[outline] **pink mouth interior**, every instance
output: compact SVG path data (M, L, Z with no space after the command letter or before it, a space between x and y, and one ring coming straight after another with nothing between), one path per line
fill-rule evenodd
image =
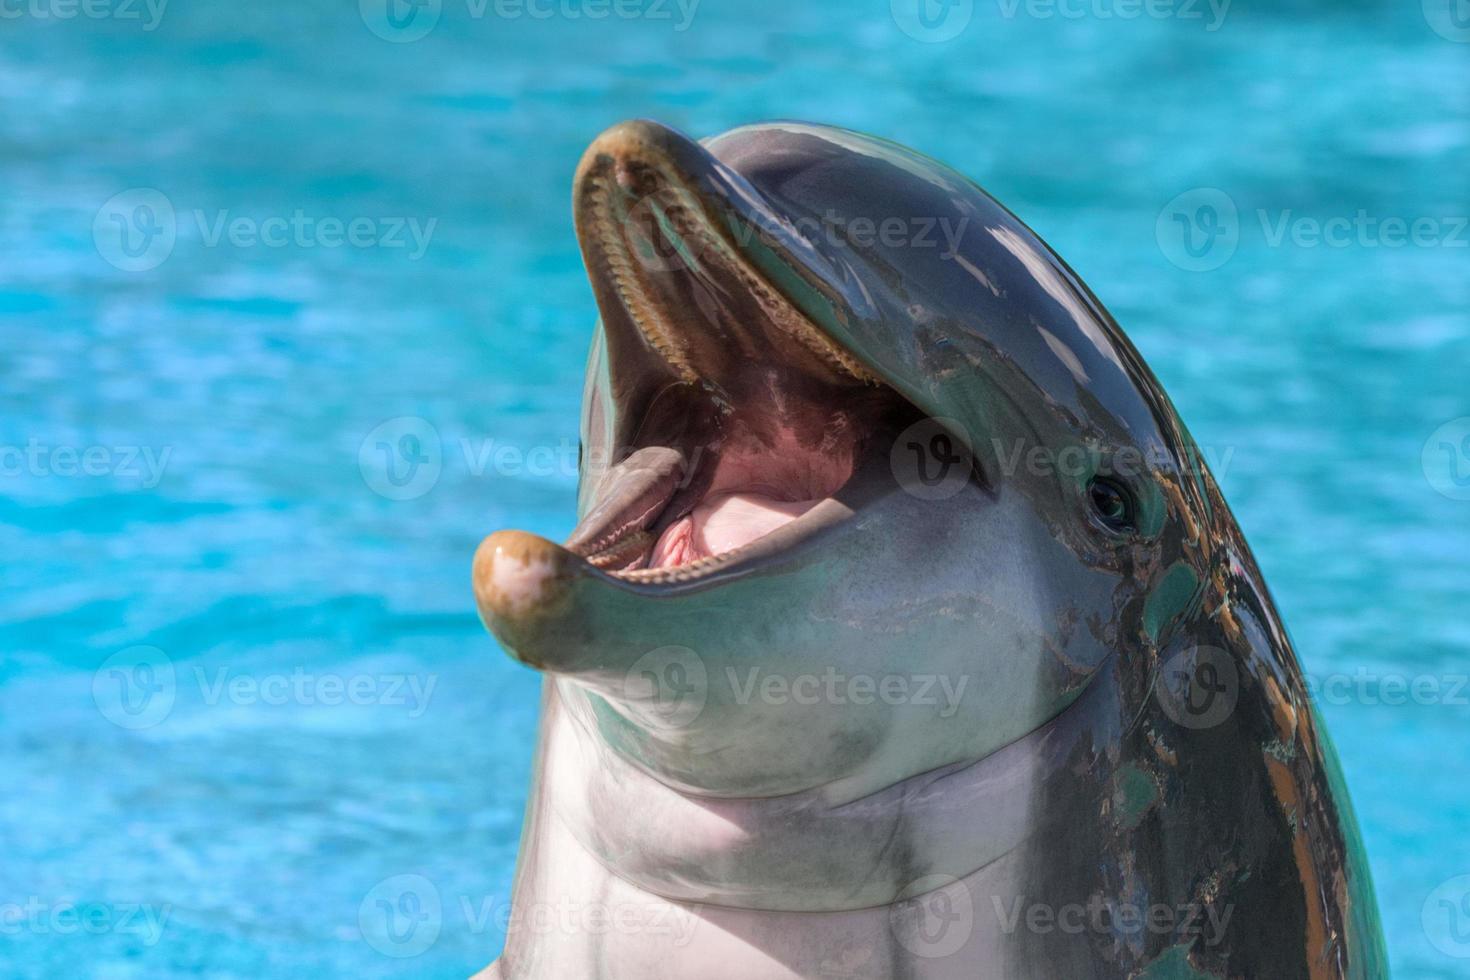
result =
M821 498L798 501L784 501L756 493L729 493L708 497L690 514L677 521L664 531L653 549L648 568L674 567L738 549L794 521L820 503Z
M768 436L758 440L746 433L732 440L723 449L710 489L693 509L664 530L649 556L647 567L667 569L739 549L800 518L843 486L854 472L856 435L844 424L825 431L815 445L807 444L789 429L782 429L773 440Z

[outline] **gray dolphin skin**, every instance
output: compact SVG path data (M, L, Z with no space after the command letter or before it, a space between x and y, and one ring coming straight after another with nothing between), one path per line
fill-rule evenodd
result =
M640 120L604 132L581 161L573 196L578 235L601 314L586 378L580 523L564 546L517 530L492 534L475 554L474 585L482 619L514 659L545 673L540 735L503 956L482 975L510 980L849 978L1271 978L1381 978L1388 974L1369 871L1337 763L1262 575L1197 447L1149 369L1098 300L1033 232L963 175L894 144L835 128L793 123L757 124L702 142Z

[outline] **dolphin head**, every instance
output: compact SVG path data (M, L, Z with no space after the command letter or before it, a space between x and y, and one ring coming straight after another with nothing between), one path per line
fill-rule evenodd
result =
M656 123L637 121L611 128L590 146L577 172L574 203L578 234L601 314L587 372L579 526L563 545L518 531L492 534L476 554L474 576L481 617L514 657L549 674L571 710L613 750L676 789L711 797L771 797L818 788L851 800L918 773L989 755L1060 716L1113 657L1145 671L1204 597L1221 560L1201 538L1225 505L1158 383L1103 307L1038 236L969 180L940 164L883 141L829 127L780 123L739 129L700 144Z

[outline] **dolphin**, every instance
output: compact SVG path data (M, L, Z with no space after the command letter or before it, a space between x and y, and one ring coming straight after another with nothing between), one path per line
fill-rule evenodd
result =
M514 659L545 673L538 747L503 954L482 975L510 980L832 978L1303 978L1381 978L1387 968L1370 875L1339 767L1264 579L1204 459L1155 377L1095 295L1027 226L959 172L885 140L798 122L747 126L699 143L652 121L631 121L601 134L582 159L573 188L576 230L600 312L586 379L578 526L563 545L517 530L491 534L476 552L472 578L481 619Z

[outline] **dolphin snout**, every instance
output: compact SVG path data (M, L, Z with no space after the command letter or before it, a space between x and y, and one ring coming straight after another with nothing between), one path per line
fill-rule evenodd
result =
M482 619L494 635L521 661L539 669L547 669L549 665L538 655L538 635L569 601L572 584L585 561L556 543L528 532L508 530L495 533L486 538L478 548L473 561L473 584L478 608Z
M486 626L517 661L542 672L571 677L588 686L620 688L630 665L650 649L675 641L668 639L669 630L678 628L679 617L656 616L659 605L564 546L525 531L503 530L484 538L474 557L472 579L479 613Z

